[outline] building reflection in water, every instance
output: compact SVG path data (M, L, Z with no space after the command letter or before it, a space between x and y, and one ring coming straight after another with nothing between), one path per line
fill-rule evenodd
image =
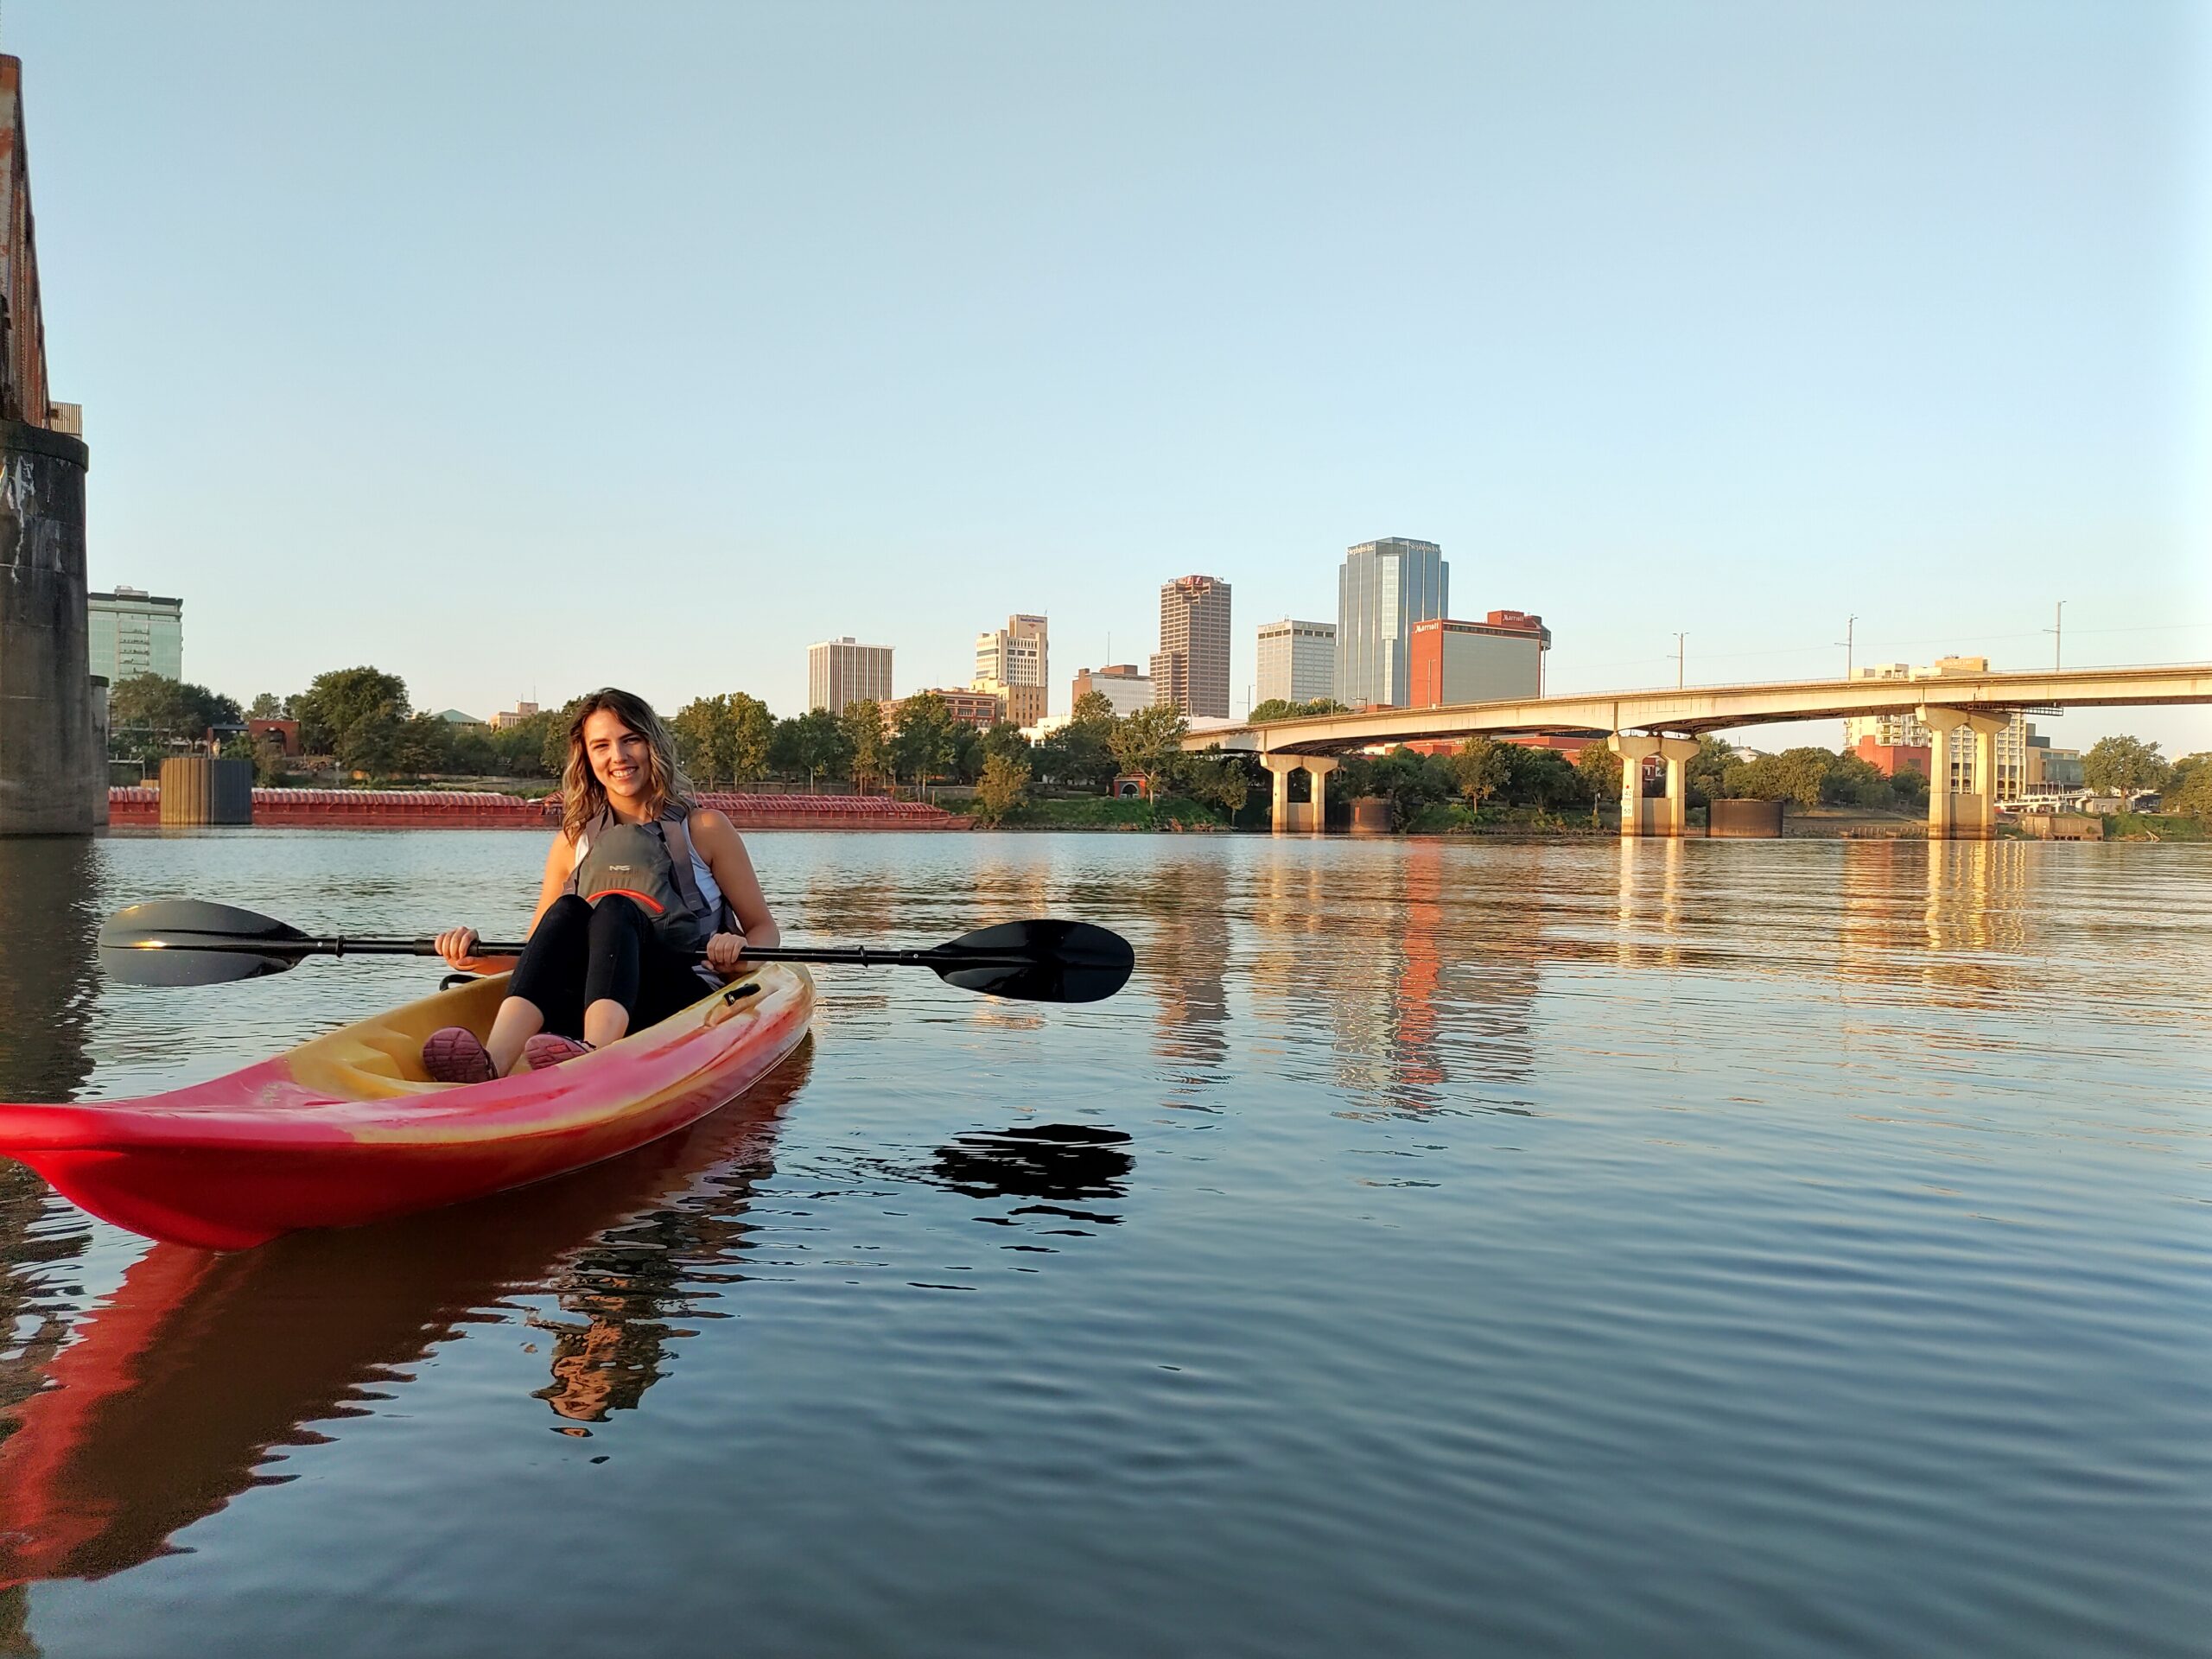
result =
M1523 864L1502 865L1484 849L1418 839L1344 847L1324 870L1311 856L1275 858L1262 868L1251 900L1257 947L1251 967L1255 1055L1282 1055L1325 1046L1333 1090L1348 1098L1347 1113L1426 1111L1444 1108L1522 1110L1515 1085L1525 1083L1535 1062L1529 1015L1539 985L1548 922L1542 896L1530 889Z
M1172 1109L1214 1109L1204 1095L1221 1081L1228 1053L1226 977L1230 958L1230 906L1224 903L1217 869L1179 860L1160 865L1137 889L1138 902L1150 925L1148 985L1156 998L1154 1052L1163 1064L1166 1092L1161 1103Z
M48 1577L105 1577L164 1551L173 1535L272 1475L285 1450L328 1439L328 1425L364 1414L437 1347L486 1319L510 1317L516 1300L549 1294L583 1322L555 1336L552 1385L537 1392L570 1427L639 1404L715 1285L739 1278L752 1188L770 1172L774 1128L785 1104L805 1084L812 1050L804 1045L744 1098L682 1133L589 1170L499 1197L374 1227L289 1236L252 1250L225 1255L157 1243L130 1268L121 1285L43 1367L46 1389L13 1408L14 1429L0 1445L0 1586Z

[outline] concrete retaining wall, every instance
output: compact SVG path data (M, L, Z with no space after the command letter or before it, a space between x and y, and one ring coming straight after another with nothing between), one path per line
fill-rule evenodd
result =
M1783 802L1747 799L1713 799L1707 806L1707 836L1718 838L1779 838L1783 832Z

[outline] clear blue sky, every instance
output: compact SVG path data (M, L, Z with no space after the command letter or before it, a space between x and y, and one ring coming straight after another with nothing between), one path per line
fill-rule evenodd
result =
M845 632L897 646L898 690L966 680L974 633L1017 609L1050 614L1056 709L1076 668L1153 649L1159 582L1195 570L1235 583L1237 697L1251 677L1253 627L1280 613L1331 618L1343 548L1387 533L1441 542L1459 615L1508 606L1546 615L1557 690L1671 682L1677 628L1694 681L1840 671L1850 613L1862 661L1984 651L2001 666L2048 662L2052 602L2065 599L2069 661L2212 659L2212 29L2202 9L2144 1L1381 5L262 3L9 0L0 47L22 56L54 387L87 411L93 577L185 596L187 675L243 696L364 660L404 674L418 705L474 710L626 683L664 705L740 689L798 712L808 641ZM2212 747L2205 711L2148 711L2058 721L2062 743L2132 728L2181 750Z

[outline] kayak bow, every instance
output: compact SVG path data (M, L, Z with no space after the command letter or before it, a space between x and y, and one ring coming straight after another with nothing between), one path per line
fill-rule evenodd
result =
M83 1209L119 1226L161 1240L219 1249L243 1249L301 1228L352 1226L450 1204L552 1177L619 1154L690 1124L741 1094L796 1046L807 1030L815 988L804 968L768 963L659 1024L560 1066L467 1086L431 1083L423 1071L419 1050L431 1031L454 1024L487 1033L507 977L491 976L352 1025L219 1078L140 1099L67 1105L0 1105L0 1154L22 1160Z

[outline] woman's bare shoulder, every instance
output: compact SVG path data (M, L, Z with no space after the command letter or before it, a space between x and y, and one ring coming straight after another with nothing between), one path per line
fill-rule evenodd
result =
M735 839L737 835L735 829L725 814L719 810L707 807L696 807L691 812L687 822L687 827L695 842L725 838Z

